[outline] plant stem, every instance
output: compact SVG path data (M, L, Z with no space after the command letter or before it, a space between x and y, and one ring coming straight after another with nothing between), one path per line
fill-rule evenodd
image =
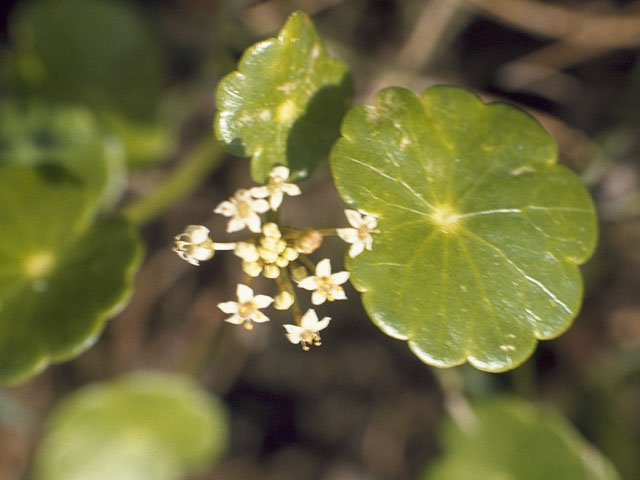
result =
M156 186L146 195L135 200L123 208L122 212L125 217L135 225L139 227L154 219L179 199L191 193L203 183L209 173L218 167L224 155L222 147L213 139L208 138L199 144L186 156L185 160L160 183Z

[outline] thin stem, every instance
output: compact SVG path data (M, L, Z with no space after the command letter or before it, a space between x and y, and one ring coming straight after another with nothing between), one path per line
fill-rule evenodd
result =
M293 305L294 319L296 324L300 326L301 311L300 307L294 286L288 271L285 267L280 270L280 275L277 280L279 286L284 285L293 296Z
M207 138L194 148L185 159L169 176L156 186L146 195L136 199L124 208L122 214L136 226L141 226L154 219L179 199L186 196L199 187L206 179L209 173L218 167L224 155L222 148L214 139Z
M230 250L234 250L236 248L237 244L238 243L213 243L213 245L216 251Z
M304 265L304 266L308 268L310 272L315 272L316 265L315 267L315 265L306 255L300 254L298 258Z
M444 397L444 405L446 410L459 429L469 435L477 428L477 419L466 398L463 393L463 379L458 370L454 369L441 370L433 367L432 372L439 385Z
M317 232L324 236L334 236L338 235L337 232L337 228L329 228L325 229L316 229Z

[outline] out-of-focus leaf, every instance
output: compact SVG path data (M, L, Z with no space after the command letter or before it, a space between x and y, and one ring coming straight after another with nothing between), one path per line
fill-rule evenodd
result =
M15 164L36 167L49 172L67 175L86 188L89 194L86 200L95 201L96 207L105 208L112 206L120 199L126 182L123 145L114 137L105 135L93 114L84 108L50 108L40 104L32 104L27 107L21 107L14 103L6 101L0 104L0 165Z
M419 97L406 89L390 88L377 95L375 106L359 106L348 112L342 127L342 136L332 151L331 165L338 189L345 201L379 218L372 249L346 262L356 289L362 292L364 305L372 320L388 335L408 341L411 350L425 362L442 368L469 362L478 369L496 372L516 367L530 356L538 339L555 338L568 328L579 309L582 297L582 282L578 266L591 256L596 242L597 226L593 203L579 178L565 167L556 164L557 148L549 134L531 117L515 107L503 104L486 105L472 93L453 87L433 87Z
M19 5L10 22L10 33L14 74L16 81L15 89L30 94L40 94L49 99L86 105L101 111L116 111L130 117L145 119L153 117L165 78L165 68L160 49L145 22L132 5L122 2L103 0L41 0Z
M274 165L288 165L294 176L305 177L317 163L327 157L332 144L339 134L339 125L352 94L352 83L345 64L328 56L322 42L309 18L301 12L295 12L289 18L277 37L260 42L246 50L238 65L238 70L224 77L218 86L216 98L218 110L215 122L216 137L235 155L252 157L251 170L254 181L263 182Z
M126 152L127 166L131 168L144 167L166 159L176 147L177 137L175 129L163 121L149 122L139 122L120 115L104 115L103 120L110 131L119 137L123 142Z
M576 430L562 417L551 412L541 410L528 403L513 399L498 398L478 405L472 409L474 415L467 418L464 430L451 421L446 424L442 436L445 451L444 456L424 474L424 480L540 480L561 479L584 480L618 480L619 476L609 461L584 440Z
M43 441L36 456L35 479L40 480L164 480L184 478L185 474L206 467L223 452L227 438L227 425L225 412L222 405L186 377L146 372L127 376L110 382L85 387L62 401L50 417Z
M121 219L107 219L94 222L94 210L87 198L90 194L75 177L64 170L51 172L46 170L15 166L0 166L0 266L0 381L11 383L23 380L36 373L52 362L58 362L74 357L91 346L102 330L107 319L123 306L132 289L132 277L141 259L141 245L136 231Z

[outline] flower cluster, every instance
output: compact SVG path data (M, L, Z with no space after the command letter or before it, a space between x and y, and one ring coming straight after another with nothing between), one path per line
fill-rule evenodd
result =
M233 196L217 205L213 212L229 217L226 230L231 233L248 229L252 234L250 238L238 242L216 243L209 236L210 230L200 225L189 225L184 232L175 237L174 251L184 260L196 266L202 261L210 260L217 250L231 250L242 260L242 269L246 276L246 281L237 285L236 292L237 300L218 303L218 308L228 316L225 321L252 330L255 323L266 323L270 320L261 310L271 306L279 310L293 310L295 324L284 324L286 337L290 342L301 345L304 350L309 350L311 345L321 346L320 331L327 327L331 319L325 316L320 320L314 309L310 308L302 314L294 286L312 292L310 302L316 306L328 301L347 299L343 286L350 277L347 271L332 272L330 258L321 259L315 266L306 256L321 247L324 235L337 235L350 245L349 256L353 258L365 251L372 249L373 240L372 233L377 233L377 218L361 210L344 210L351 227L332 229L322 231L310 228L300 231L279 225L280 208L285 195L294 196L301 194L299 186L288 182L290 171L286 166L277 166L270 173L266 185L237 190ZM255 293L248 283L260 275L276 281L279 293L274 297ZM263 224L262 213L270 220Z

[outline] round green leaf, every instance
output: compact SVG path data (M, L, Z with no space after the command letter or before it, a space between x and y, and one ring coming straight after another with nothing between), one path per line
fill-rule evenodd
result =
M615 480L620 478L611 463L583 439L577 431L562 417L552 412L541 410L528 403L512 399L499 398L479 404L472 409L473 415L465 419L464 430L450 420L443 429L444 457L427 471L424 480L527 480L561 479L584 480Z
M223 451L226 442L227 432L226 416L222 405L186 377L146 372L127 376L111 382L86 387L63 400L50 417L43 441L36 456L34 478L41 480L164 480L183 478L186 473L206 467Z
M339 125L352 94L352 83L345 64L328 56L322 42L309 18L303 12L295 12L289 18L277 37L260 42L247 49L239 62L238 70L224 77L219 84L216 96L218 111L215 122L216 137L236 156L252 156L251 172L255 181L263 182L273 166L280 164L289 166L294 175L304 177L320 161L327 157L331 146L339 134Z
M475 95L455 87L433 87L419 97L404 88L390 88L377 95L375 106L360 106L349 111L342 126L342 136L332 151L331 165L338 189L344 201L380 218L372 249L347 262L355 288L362 292L364 305L372 320L388 335L408 341L411 350L425 362L442 368L469 362L479 369L496 372L513 368L530 356L538 339L551 339L566 330L580 307L583 287L578 266L592 254L598 230L592 201L577 176L556 162L556 146L549 134L532 118L517 108L503 104L484 105Z
M16 80L15 90L30 94L37 93L51 99L88 105L98 110L117 111L127 116L142 119L153 118L165 78L165 68L161 53L145 21L130 4L105 0L46 0L29 2L17 9L9 22Z
M15 166L2 166L0 170L0 265L0 381L14 383L35 374L51 362L59 362L75 356L92 345L103 328L106 320L122 307L132 288L132 277L141 259L141 245L134 229L121 219L105 219L93 223L93 210L86 200L87 192L73 177L52 175L41 170Z
M0 164L16 164L37 167L63 175L84 186L90 194L87 199L104 208L112 206L121 198L126 182L126 172L124 166L124 150L122 145L116 138L107 136L102 132L94 115L85 108L50 108L36 102L24 108L7 101L0 104Z

